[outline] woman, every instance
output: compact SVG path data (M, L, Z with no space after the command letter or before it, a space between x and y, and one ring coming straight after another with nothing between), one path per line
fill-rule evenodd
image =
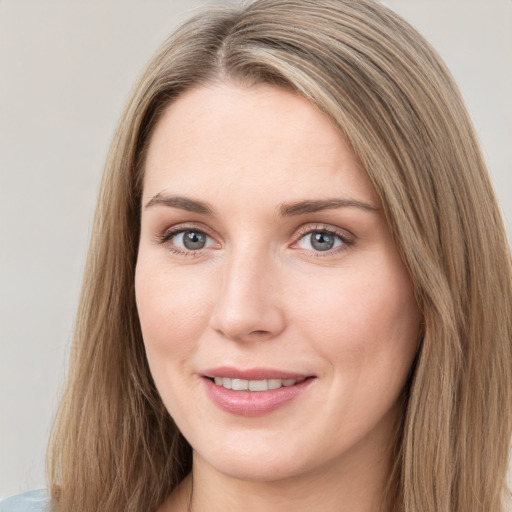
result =
M68 386L55 425L48 459L52 510L263 510L502 511L511 431L511 263L504 230L471 124L449 73L425 41L396 15L370 0L258 0L245 6L212 9L181 26L150 63L125 111L111 149L100 194L78 319Z

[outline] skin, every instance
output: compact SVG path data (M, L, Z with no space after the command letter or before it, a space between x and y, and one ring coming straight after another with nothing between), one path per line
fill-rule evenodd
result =
M265 85L245 86L224 83L188 90L167 109L152 137L146 163L142 208L141 234L136 275L136 298L150 370L166 407L193 448L193 491L190 475L159 510L223 511L230 510L373 512L390 508L381 498L390 469L390 452L400 407L400 396L416 351L420 318L411 281L391 238L377 194L356 155L331 121L307 100L291 92ZM206 394L202 371L218 366L275 368L315 377L297 397L270 413L246 418L220 409ZM282 216L283 204L341 198L346 205ZM186 249L181 235L168 235L171 228L207 233L206 246L200 250ZM318 234L326 229L333 232L334 248L320 252L312 243L311 230ZM187 211L182 203L164 199L178 196L208 203L211 212Z

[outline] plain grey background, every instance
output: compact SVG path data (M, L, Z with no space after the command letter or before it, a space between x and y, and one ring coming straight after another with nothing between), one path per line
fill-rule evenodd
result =
M0 497L44 485L44 452L49 429L63 384L83 268L100 177L109 143L128 94L147 60L179 21L205 2L200 0L0 0L0 347ZM415 25L439 51L457 79L477 129L506 220L508 232L512 235L512 0L386 0L387 4Z

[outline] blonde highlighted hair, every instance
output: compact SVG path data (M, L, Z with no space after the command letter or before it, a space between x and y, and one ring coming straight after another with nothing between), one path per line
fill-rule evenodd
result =
M293 90L309 99L336 123L362 161L380 197L396 244L411 277L423 317L421 346L403 399L403 412L394 447L395 467L388 484L397 512L503 512L506 485L505 479L512 429L512 276L510 252L495 198L472 125L451 76L435 52L417 32L395 14L373 0L259 0L240 6L212 7L182 25L153 58L130 99L112 144L102 183L79 308L68 382L53 431L48 458L49 485L55 511L139 512L155 510L191 469L191 449L173 422L156 391L146 361L134 297L134 278L139 230L144 157L153 130L164 109L186 89L226 79L248 85L262 82Z

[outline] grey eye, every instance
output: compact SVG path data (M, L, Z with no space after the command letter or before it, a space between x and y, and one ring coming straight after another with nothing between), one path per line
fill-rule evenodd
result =
M182 243L185 248L189 250L199 250L205 247L207 240L207 235L204 233L196 231L186 231L178 235L178 238L182 235Z
M325 251L329 250L333 248L335 243L335 235L325 232L314 232L309 234L311 238L310 241L312 248L318 251Z
M342 236L332 232L324 230L314 230L316 231L311 231L303 235L298 242L299 247L310 251L321 252L325 252L342 246L347 244L342 237Z

